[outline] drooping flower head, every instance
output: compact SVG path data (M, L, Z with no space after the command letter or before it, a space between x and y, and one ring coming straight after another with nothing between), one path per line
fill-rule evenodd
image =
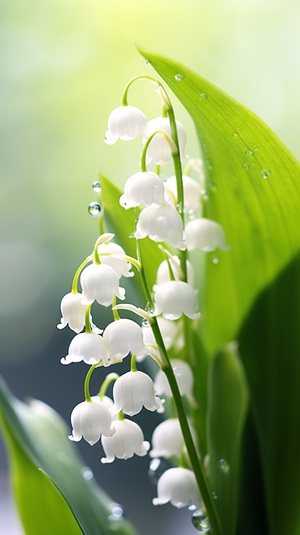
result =
M184 174L182 177L183 182L184 198L184 209L187 211L194 211L201 207L201 186L198 181ZM167 191L170 190L172 195L167 193L167 198L169 202L177 204L178 201L177 196L177 185L175 176L171 176L166 180L165 185Z
M125 418L124 420L117 420L113 422L117 432L111 437L102 436L101 441L106 456L101 459L101 463L112 463L116 457L120 459L126 459L130 458L135 454L139 456L145 456L150 448L149 442L145 441L142 431L138 424Z
M97 264L93 263L86 267L81 273L80 282L82 287L83 293L82 303L86 305L93 303L95 300L100 304L107 306L111 305L115 294L119 299L124 300L125 296L125 289L119 286L119 278L117 273L111 266L104 264Z
M67 356L61 359L61 364L71 364L69 363L84 361L86 364L93 365L97 363L102 359L103 366L108 366L110 363L108 349L102 336L93 332L85 332L74 337L70 344Z
M153 138L149 145L147 152L147 164L152 161L156 164L163 165L169 162L172 157L170 145L163 134L158 133ZM159 117L149 121L146 128L144 136L144 143L155 131L162 130L171 138L170 123L168 118ZM184 152L186 140L186 133L182 124L178 121L176 121L178 136L180 153L182 158L184 157Z
M124 186L124 193L120 198L120 205L126 209L139 206L142 203L148 206L160 206L164 201L164 185L162 180L156 173L149 171L142 172L141 171L128 178Z
M200 249L205 252L209 252L218 248L222 250L228 250L229 248L226 244L225 234L221 225L214 221L204 218L198 218L188 222L185 228L185 238L188 250Z
M92 401L85 401L78 404L73 410L71 414L72 433L69 437L69 439L76 442L80 441L82 437L91 445L94 445L100 438L101 434L107 436L111 436L115 433L115 429L112 425L112 416L105 403L101 402L100 399L93 398Z
M140 326L132 320L128 319L120 319L109 324L104 331L103 338L107 345L111 362L123 359L130 352L134 353L135 355L143 357L147 354L147 349L144 343L142 330Z
M191 470L184 468L177 467L175 468L171 468L163 473L158 482L157 489L158 497L153 499L153 505L161 505L169 502L177 508L181 508L191 504L201 507L202 501L194 474Z
M83 328L85 324L85 318L86 306L82 302L83 297L81 293L74 293L72 292L67 294L62 298L60 307L62 315L61 319L61 323L57 325L58 329L62 329L68 324L71 329L77 333L79 333Z
M134 235L137 239L141 239L147 236L154 241L158 242L162 242L166 240L169 240L173 246L183 250L186 248L183 239L183 227L181 218L176 209L169 205L164 204L159 207L147 207L140 213L135 234Z
M127 141L133 139L139 135L143 136L145 132L147 124L147 118L141 110L135 107L127 105L128 106L120 106L112 111L108 119L108 131L106 132L105 141L109 144L114 144L119 139Z
M153 381L148 375L140 371L130 371L119 377L114 384L113 393L115 404L115 409L118 413L121 409L126 414L132 416L139 413L143 406L150 411L161 410L162 408L162 403L159 397L156 396Z
M119 245L115 243L111 242L105 242L107 243L102 243L98 246L97 251L102 263L108 265L114 269L118 276L130 277L134 276L134 274L131 270L131 263L121 257L126 255L126 254L123 248Z
M182 281L168 281L155 287L155 310L156 314L162 313L166 319L174 320L179 318L183 314L184 314L191 319L197 319L200 317L200 313L196 312L198 307L197 297L197 293L189 284Z

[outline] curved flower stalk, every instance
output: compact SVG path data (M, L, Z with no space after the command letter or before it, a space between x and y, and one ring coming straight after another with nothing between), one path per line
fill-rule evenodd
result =
M101 217L101 233L95 244L93 251L80 265L73 279L72 292L64 297L61 304L62 318L59 328L69 325L77 334L70 344L67 356L60 360L64 364L83 362L89 367L84 384L84 401L74 408L71 415L72 432L70 439L78 442L82 437L92 445L100 439L105 455L100 461L107 465L116 459L130 459L133 455L146 456L151 445L144 437L142 430L134 421L124 418L124 414L133 417L144 408L151 412L163 412L163 401L159 396L166 396L176 416L161 423L153 433L150 457L160 456L176 460L177 466L166 471L158 481L158 496L152 501L155 505L169 502L178 508L193 504L198 507L204 502L215 535L223 535L204 469L190 417L196 405L193 393L194 385L193 371L188 363L182 359L183 352L188 356L192 349L193 330L200 315L197 291L194 287L194 269L188 257L190 249L212 250L216 247L227 249L223 228L219 224L200 217L202 185L188 175L194 164L187 164L184 176L181 165L184 158L186 135L184 127L175 117L171 103L161 84L149 77L136 77L126 85L121 106L115 109L109 116L106 142L112 144L118 139L129 141L140 135L143 139L140 170L125 181L124 193L118 201L125 210L135 209L136 228L131 231L136 241L137 259L128 256L121 244L112 242L113 234L103 232L103 222ZM140 79L147 79L154 85L160 97L163 109L162 116L149 121L141 110L128 104L127 98L130 85ZM158 268L154 288L149 287L139 241L147 237L162 251L165 259ZM89 387L91 375L100 367L115 366L131 354L131 369L121 375L109 373L100 387L98 396L91 396ZM145 310L130 303L119 304L117 300L125 301L125 290L122 286L122 277L135 279L135 267L140 277L147 305ZM112 321L103 330L92 324L91 307L99 305L111 309ZM148 374L137 369L137 362L152 357L160 368L154 382ZM160 166L171 160L174 167L174 175L164 181L160 175ZM106 396L106 390L113 381L113 401ZM130 319L119 317L124 309L131 314ZM185 224L185 216L191 212L195 218ZM142 327L135 319L135 314L144 319ZM146 168L152 162L156 163L155 172ZM81 293L77 290L80 283Z

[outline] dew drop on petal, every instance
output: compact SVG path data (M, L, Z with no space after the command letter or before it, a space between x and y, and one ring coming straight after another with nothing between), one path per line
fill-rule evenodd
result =
M179 73L175 75L175 80L180 82L181 81L184 79L184 75L180 73Z
M192 523L195 529L201 533L207 533L211 531L211 526L208 518L206 514L202 509L198 509L193 513L192 518Z
M163 473L171 467L171 463L165 459L161 458L155 458L150 461L150 462L148 470L148 474L149 480L152 484L156 485L159 479Z
M92 185L93 190L97 193L101 192L101 186L99 181L94 181Z
M270 176L271 172L266 168L261 168L259 172L262 178L266 179Z
M93 479L94 475L91 469L87 466L86 466L82 468L82 475L85 480L89 480Z
M223 474L228 474L230 470L230 467L226 459L222 458L218 461L218 466L220 470Z
M97 202L91 202L88 207L88 211L91 216L96 217L100 216L101 211L101 207L99 203Z
M201 100L207 100L208 97L206 93L205 92L201 92L200 95L199 94Z

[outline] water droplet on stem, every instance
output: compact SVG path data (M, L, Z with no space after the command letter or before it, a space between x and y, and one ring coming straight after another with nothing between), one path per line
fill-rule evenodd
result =
M218 461L218 466L220 470L223 474L228 474L230 470L230 467L226 459L222 458Z
M200 532L201 533L207 533L211 530L211 526L208 518L206 514L202 509L198 509L193 513L192 518L192 523L196 530Z

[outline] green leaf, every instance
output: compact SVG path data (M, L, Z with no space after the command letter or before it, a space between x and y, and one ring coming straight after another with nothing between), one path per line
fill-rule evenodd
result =
M219 511L221 521L224 528L224 533L228 535L235 533L238 513L238 506L240 486L240 471L242 436L248 408L248 390L243 366L237 353L235 344L229 344L212 359L209 381L209 394L207 420L207 426L209 465L209 477L212 489L216 497L216 505Z
M114 519L112 515L113 502L94 481L84 478L84 467L76 451L76 446L67 439L68 431L65 424L54 410L40 401L32 400L27 405L13 397L2 380L0 380L0 401L2 425L6 439L11 461L13 486L22 522L26 533L32 535L43 533L43 535L78 535L82 533L88 535L117 533L121 535L132 535L136 533L127 521Z
M202 340L211 355L225 343L235 340L239 342L239 352L245 367L250 394L251 425L247 426L247 436L255 451L250 452L245 444L243 474L244 481L252 481L251 493L244 492L241 498L241 509L244 515L240 522L239 532L276 535L281 532L298 535L300 531L300 457L297 450L300 439L300 361L299 357L300 285L300 227L299 223L300 205L300 168L298 163L272 131L253 113L202 78L183 66L144 50L139 50L173 91L193 118L201 143L206 174L206 197L204 215L223 224L231 251L217 251L218 263L213 265L209 254L206 259L206 273L202 285L204 293L201 309L203 316L200 329ZM263 506L256 508L258 495L262 497ZM199 252L199 265L203 258L203 254Z

